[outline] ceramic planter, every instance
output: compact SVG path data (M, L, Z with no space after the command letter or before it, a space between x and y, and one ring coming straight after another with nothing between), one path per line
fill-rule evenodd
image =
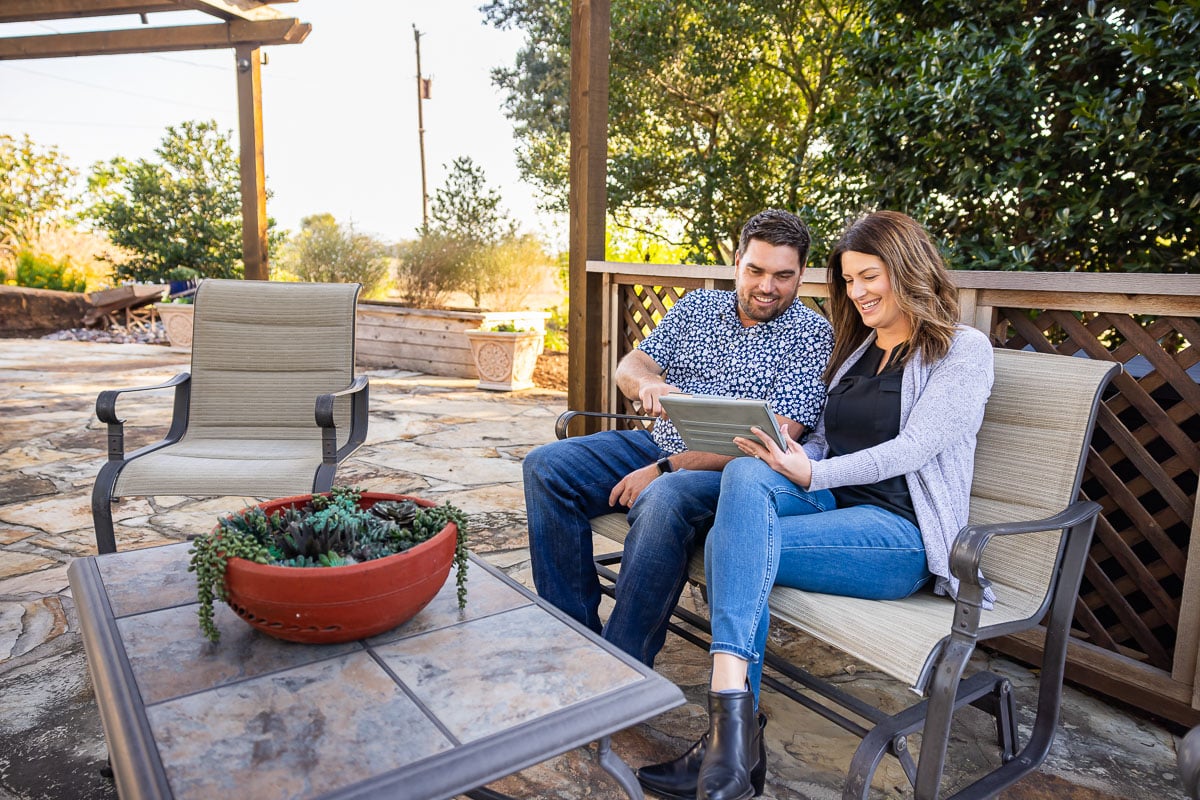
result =
M450 523L432 538L402 553L347 566L306 568L265 565L238 558L230 559L225 572L229 606L244 620L261 631L276 638L307 643L330 643L350 641L383 633L408 621L430 602L444 584L453 563L457 540L457 525ZM386 500L410 500L423 507L434 507L436 503L413 497L365 491L359 504L364 508ZM273 500L259 505L267 515L284 508L305 505L312 496L306 495Z
M544 334L539 331L504 332L480 330L467 330L466 334L471 346L473 356L479 377L478 388L501 391L509 391L532 388L534 384L532 378L537 359L543 350Z
M190 348L192 344L193 334L193 316L194 306L189 303L156 303L155 308L161 320L171 346L173 347Z

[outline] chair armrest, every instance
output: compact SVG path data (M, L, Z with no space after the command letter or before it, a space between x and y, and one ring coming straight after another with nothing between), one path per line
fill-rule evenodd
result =
M556 438L560 440L568 437L568 426L571 420L577 416L640 421L653 422L657 417L604 412L593 412L568 410L560 415L556 421L555 426Z
M979 575L983 552L990 540L994 537L1070 528L1086 522L1097 515L1101 509L1100 505L1091 501L1076 501L1056 515L1039 520L1004 523L969 525L960 532L953 546L950 559L950 571L964 585L982 586Z
M315 403L315 422L322 430L322 461L327 464L336 464L339 458L350 453L365 441L367 425L367 412L369 389L369 379L365 376L357 376L348 387L337 392L322 394L317 397ZM339 451L336 440L336 423L334 417L334 409L336 398L352 395L350 432L347 444Z
M174 387L175 391L171 424L166 436L155 448L178 441L187 429L190 403L190 373L179 373L166 382L155 385L103 391L98 395L96 403L96 413L99 420L108 426L108 461L124 461L123 421L116 415L116 400L123 393L159 390Z
M120 424L125 421L116 417L116 403L118 396L125 393L149 391L181 386L190 381L190 373L184 372L161 384L123 389L102 391L98 396L96 403L96 411L99 421L108 424Z

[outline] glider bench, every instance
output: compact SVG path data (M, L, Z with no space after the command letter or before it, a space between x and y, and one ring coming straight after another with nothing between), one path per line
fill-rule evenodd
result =
M1001 764L952 796L956 798L990 798L1040 766L1049 751L1058 721L1070 624L1099 506L1078 496L1101 392L1120 367L1117 363L997 348L995 352L995 381L978 438L969 522L958 537L951 555L951 571L962 583L957 601L925 591L899 601L872 601L776 587L769 598L773 621L785 622L908 685L925 699L891 716L768 652L764 665L810 691L805 694L767 674L763 681L861 738L843 790L843 798L868 798L874 774L885 752L897 757L920 800L938 798L953 714L968 703L994 716ZM963 676L977 641L1030 629L1041 623L1047 628L1035 719L1028 742L1020 746L1012 685L1006 678L986 671ZM592 519L593 532L621 544L628 529L624 514L610 514ZM610 591L620 553L596 556L596 567ZM556 434L563 439L570 419L579 415L624 418L631 416L568 411L559 418ZM993 609L983 610L980 571L998 596ZM703 551L690 561L690 580L704 584ZM676 618L707 632L707 621L680 607ZM707 641L673 622L673 630L707 649ZM909 751L907 736L919 732L922 743L917 758ZM869 722L865 727L832 706Z

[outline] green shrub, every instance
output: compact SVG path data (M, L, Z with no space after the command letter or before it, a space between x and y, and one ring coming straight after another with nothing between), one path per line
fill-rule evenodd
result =
M549 351L560 352L568 351L569 347L568 332L568 319L567 308L560 309L557 305L546 309L552 316L547 320L544 343L544 349Z
M397 249L399 264L397 272L398 286L404 300L414 306L435 307L443 305L453 292L466 288L468 284L467 273L469 268L470 248L458 239L436 231L428 231L417 239L401 243Z
M388 277L389 266L386 246L371 236L356 231L352 225L340 225L331 214L323 213L305 217L301 222L301 230L291 237L282 248L278 261L280 268L304 281L335 283L357 282L362 284L364 295L372 295L382 289Z
M43 254L35 254L27 249L18 254L16 261L16 285L28 287L71 292L86 292L86 280L74 271L69 258L65 257L56 261L53 257Z

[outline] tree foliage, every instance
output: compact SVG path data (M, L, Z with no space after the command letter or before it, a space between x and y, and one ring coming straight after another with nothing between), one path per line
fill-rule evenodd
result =
M460 157L452 163L445 184L436 191L431 207L432 223L417 240L400 245L400 290L408 302L424 305L442 304L451 293L458 291L469 293L476 307L483 307L485 299L508 308L520 305L551 268L538 238L518 233L516 224L501 206L502 199L498 191L488 184L483 170L470 157Z
M897 208L922 220L945 242L957 267L1012 269L1191 272L1200 269L1200 76L1195 66L1200 46L1200 6L1191 1L1009 0L981 4L955 0L842 0L748 0L735 4L682 0L633 0L613 4L607 203L616 224L640 231L637 220L658 211L679 216L690 260L725 261L738 226L753 212L770 205L798 210L813 227L816 260L847 219L869 208ZM527 41L513 68L494 72L517 130L521 171L559 207L566 206L570 0L493 0L483 9L493 26L523 30Z
M189 121L168 129L156 152L157 160L140 159L133 163L121 157L95 167L89 185L98 198L90 214L113 242L134 254L128 261L114 265L117 279L159 282L168 271L180 267L192 268L202 277L239 278L243 275L241 229L240 178L238 159L231 143L231 133L221 133L215 121Z
M9 135L0 134L0 265L11 263L19 252L33 246L52 225L65 219L75 204L73 185L77 172L57 148L36 145L27 134L19 140Z
M369 235L355 231L353 225L346 226L339 224L331 214L323 213L302 218L300 230L283 245L278 262L281 268L304 281L333 283L344 282L357 282L363 285L364 294L370 295L378 291L388 276L387 246Z
M829 169L846 173L834 203L847 213L862 207L889 207L908 211L943 236L954 252L954 265L968 268L1171 272L1196 270L1200 203L1200 76L1195 67L1200 45L1200 7L1194 3L1090 2L1067 0L1054 3L1010 0L984 4L945 0L927 4L898 0L870 0L869 22L847 48L846 68L855 85L854 103L836 112L829 128Z
M495 245L515 232L516 225L501 206L502 198L498 190L488 184L484 170L469 157L459 157L452 162L445 184L435 192L430 214L434 221L433 227L443 233L473 246L484 247Z
M768 205L803 210L821 181L811 157L818 144L822 113L842 100L835 68L842 37L860 18L862 0L751 0L735 4L690 0L643 0L612 5L609 117L608 210L618 225L635 228L648 209L668 212L682 221L682 238L671 243L686 247L689 259L705 263L729 262L742 223ZM560 208L565 206L567 183L570 1L566 0L493 0L484 10L493 25L524 30L527 40L513 69L495 71L494 80L509 93L505 109L516 125L521 172Z

